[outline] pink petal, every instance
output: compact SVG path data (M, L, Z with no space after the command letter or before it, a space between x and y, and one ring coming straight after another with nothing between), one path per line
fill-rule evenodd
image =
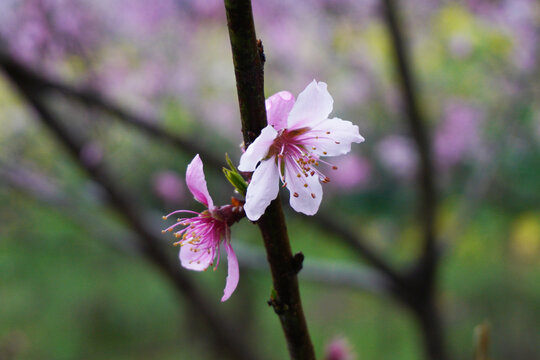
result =
M358 126L354 125L349 121L345 121L338 118L334 118L325 120L315 127L309 132L304 135L311 138L309 140L303 141L309 146L310 151L320 156L333 156L342 155L350 152L352 143L360 143L364 141L364 139L359 133Z
M287 160L285 167L285 180L290 193L290 205L295 211L303 213L307 215L314 215L318 210L322 199L323 193L321 184L320 184L318 175L315 175L306 177L303 175L299 177L292 160Z
M203 164L198 153L187 167L186 176L186 183L190 191L193 195L195 199L203 204L210 209L214 207L212 199L209 194L203 170Z
M298 98L289 115L287 129L295 129L305 127L314 127L326 119L332 110L333 106L333 100L327 89L327 84L323 82L317 82L313 80L298 97Z
M216 249L213 249L209 252L204 250L200 250L191 244L186 243L181 247L179 256L182 266L187 269L197 271L203 271L212 265L214 258L216 254Z
M227 301L236 288L238 284L239 280L239 267L237 258L232 247L227 240L224 244L227 254L228 270L228 274L224 291L224 294L221 300L221 302Z
M244 208L247 217L252 221L258 220L272 200L276 199L279 189L279 175L274 156L270 159L262 161L259 166L255 169L251 182L248 187L246 197L246 202Z
M271 125L264 128L259 136L255 140L247 149L245 153L241 156L240 163L238 167L239 171L254 171L258 162L264 158L267 154L272 144L278 133Z
M266 107L268 124L273 126L277 131L287 127L287 119L292 108L295 102L294 96L290 92L286 91L282 91L273 95L267 99L265 103Z

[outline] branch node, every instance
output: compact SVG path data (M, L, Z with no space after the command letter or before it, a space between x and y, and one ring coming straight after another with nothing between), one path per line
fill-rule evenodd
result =
M266 61L266 56L265 56L263 44L261 39L258 39L257 42L257 49L261 62L261 64L263 67Z
M304 256L302 252L299 252L295 254L292 259L292 268L293 272L295 275L299 273L303 267Z

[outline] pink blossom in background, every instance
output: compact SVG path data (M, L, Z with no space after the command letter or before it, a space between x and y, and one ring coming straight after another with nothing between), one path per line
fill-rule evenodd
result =
M369 161L365 158L354 154L351 154L337 159L333 162L339 169L333 173L330 185L344 191L356 189L365 187L368 183L370 179L372 171L372 167Z
M293 94L285 91L275 94L266 100L268 124L257 138L246 150L240 160L239 170L254 173L247 190L245 208L246 216L253 221L258 220L272 200L278 196L280 178L290 193L290 205L296 211L313 216L318 210L323 196L322 187L319 181L329 182L330 178L321 172L319 164L329 164L334 169L338 168L320 159L324 156L336 156L348 153L353 142L360 143L365 140L359 133L358 126L338 118L327 119L333 108L333 99L328 92L326 83L313 80L298 97L296 103Z
M417 171L418 163L418 156L412 140L407 137L399 135L391 135L382 139L376 146L376 154L385 169L396 176L408 179L412 178Z
M334 339L326 346L324 360L354 360L356 357L348 341L344 338L339 337Z
M178 204L182 202L186 199L186 195L185 186L183 181L179 175L175 172L168 170L158 172L153 176L152 181L152 187L154 192L156 196L166 203Z
M176 223L162 232L172 231L179 226L185 227L178 231L174 231L175 237L179 239L175 244L180 246L179 258L183 267L190 270L199 271L204 271L215 263L215 270L219 264L220 258L220 245L223 244L227 254L228 268L228 274L222 302L227 300L232 294L236 288L239 280L239 268L237 258L230 242L230 225L242 218L236 215L242 210L237 207L231 205L220 207L214 206L213 200L209 194L201 160L198 154L187 167L186 176L186 184L196 200L208 208L200 213L189 210L176 210L162 218L166 219L173 215L184 213L196 215L190 218L179 218Z
M438 165L443 168L451 167L461 161L467 154L471 152L480 145L479 124L483 115L479 110L460 102L455 101L446 105L443 120L436 131L434 141L434 151Z

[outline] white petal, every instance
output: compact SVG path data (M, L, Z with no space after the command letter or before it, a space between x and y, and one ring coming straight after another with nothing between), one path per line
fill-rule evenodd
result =
M350 152L352 143L360 143L364 141L364 139L359 133L358 126L354 125L349 121L342 120L338 118L334 118L325 120L309 132L305 134L305 137L309 137L311 139L305 141L310 151L320 156L333 156L342 155Z
M181 247L179 256L182 266L187 269L197 271L203 271L207 269L213 262L215 255L215 251L220 249L212 249L209 254L208 251L200 250L192 244L186 243Z
M240 163L238 167L239 171L254 171L258 162L264 158L268 153L269 149L277 135L277 131L270 125L269 125L263 129L260 134L255 140L252 144L250 144L245 153L241 156Z
M296 171L292 161L287 161L286 166L285 180L287 183L287 187L290 192L290 205L295 211L303 213L307 215L314 215L318 211L323 195L322 187L319 181L319 177L316 175L312 176L310 175L306 177L303 175L297 177L298 171Z
M272 158L262 161L258 167L256 168L251 181L248 187L246 197L246 201L244 208L246 215L250 220L254 221L258 220L272 200L276 199L279 189L279 175L274 156Z
M333 107L333 100L327 89L327 84L323 82L316 82L314 79L299 95L289 115L288 122L288 129L292 129L306 127L314 127L322 121L326 120Z

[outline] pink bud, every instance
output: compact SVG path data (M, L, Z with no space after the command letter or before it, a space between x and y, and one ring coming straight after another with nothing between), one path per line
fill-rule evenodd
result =
M350 345L346 339L338 337L333 339L326 347L325 351L325 355L324 360L351 360L355 359L355 355L352 350Z

